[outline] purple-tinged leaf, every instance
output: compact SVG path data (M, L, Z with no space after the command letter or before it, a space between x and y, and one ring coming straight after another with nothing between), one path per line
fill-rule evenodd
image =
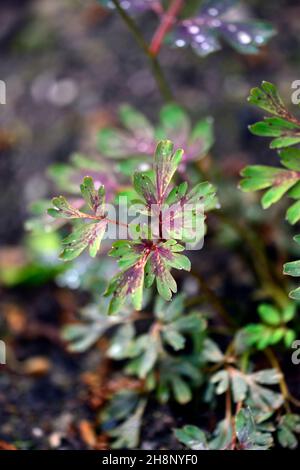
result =
M154 137L154 129L152 125L149 121L145 116L145 115L139 112L131 106L127 105L124 105L120 107L119 113L121 121L125 128L126 128L138 139L145 141L153 141Z
M145 270L146 276L145 283L146 287L150 287L156 278L156 283L159 294L167 301L171 300L172 294L177 292L177 286L175 281L170 272L170 268L183 269L189 271L191 266L187 257L178 253L179 252L185 249L174 240L169 240L166 242L162 242L155 246L150 255Z
M183 154L183 150L178 150L173 154L173 145L171 141L165 140L167 141L162 141L158 144L155 155L154 168L156 176L157 198L159 204L162 203L172 178L182 158Z
M138 195L142 196L146 202L150 209L152 205L157 204L156 195L156 190L155 186L150 177L143 173L135 173L134 176L134 187Z
M61 259L68 261L74 259L81 254L84 249L87 248L89 249L90 256L95 257L99 250L101 242L105 232L107 224L106 219L97 223L84 224L78 228L77 228L67 237L62 241L65 246L63 251L60 256Z
M174 146L177 148L181 148L185 147L190 135L191 129L191 122L188 115L186 113L181 107L176 104L168 104L161 108L160 117L160 122L161 127L157 129L156 135L160 139L167 139L173 142Z
M230 9L237 5L238 1L239 0L206 0L203 5L200 11L200 14L205 15L207 15L214 18L222 15L228 11Z
M93 211L95 215L104 216L105 198L105 191L104 186L100 186L98 190L95 189L94 182L90 176L86 176L83 181L83 182L80 186L81 194L91 210Z
M48 213L51 217L58 218L75 219L86 218L86 214L82 213L82 212L71 205L69 203L63 196L59 196L52 199L53 208L48 209Z
M261 22L230 22L232 23L223 22L219 29L221 36L233 47L240 53L249 54L254 54L258 52L260 47L267 43L270 38L274 36L275 32L271 25Z
M212 1L206 3L195 18L190 18L179 21L174 32L174 40L177 47L191 46L197 54L203 57L221 48L220 39L224 39L226 41L240 53L251 54L257 53L260 47L264 45L276 33L271 25L267 23L254 21L244 22L233 22L224 17L223 14L238 2L232 0L224 1Z
M136 310L140 310L142 306L144 279L144 273L145 267L149 254L149 250L145 245L137 243L136 244L129 242L130 247L126 253L126 245L121 243L118 247L125 248L125 252L122 256L129 258L129 267L124 270L120 273L116 275L110 283L105 294L107 296L113 295L109 308L109 314L115 314L121 307L127 297L131 297L133 305ZM141 253L137 257L135 251L140 249ZM133 249L133 255L131 252Z
M120 130L109 128L104 128L98 134L98 146L101 153L106 157L118 159L132 157L141 157L153 155L155 148L155 143L154 139L137 138L137 137L127 132Z
M201 57L204 57L213 52L215 52L221 49L221 45L214 31L210 28L204 24L198 26L197 21L189 20L184 20L175 30L173 35L174 39L174 44L178 47L182 47L191 46L196 53Z

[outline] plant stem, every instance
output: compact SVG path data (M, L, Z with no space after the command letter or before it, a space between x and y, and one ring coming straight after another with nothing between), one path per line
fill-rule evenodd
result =
M177 17L181 10L184 5L184 0L173 0L170 5L167 11L163 14L161 22L154 35L149 49L152 56L156 56L159 52L165 37L176 21Z
M290 393L284 377L284 375L279 363L272 349L268 347L265 351L265 354L273 368L277 370L281 377L279 383L281 392L284 399L284 403L286 410L287 413L291 413L291 411L290 406L288 402L290 398Z
M173 101L172 93L169 86L159 62L157 58L153 56L145 39L140 29L136 23L132 18L122 7L119 2L119 0L112 0L120 16L131 32L140 48L142 49L148 59L150 63L153 75L156 81L161 94L163 98L167 101Z

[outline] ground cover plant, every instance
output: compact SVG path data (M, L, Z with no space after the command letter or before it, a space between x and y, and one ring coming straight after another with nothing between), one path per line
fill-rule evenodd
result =
M234 172L216 158L214 145L218 146L217 118L212 111L191 110L191 103L185 108L183 99L178 100L171 76L165 76L163 53L181 54L185 47L188 59L204 67L209 55L233 54L233 61L257 61L271 53L275 27L268 22L252 19L236 0L220 1L99 0L92 3L108 19L117 15L137 43L139 53L145 57L160 97L155 111L147 112L132 103L130 94L114 108L114 118L93 129L93 144L72 154L68 161L52 163L46 171L52 194L33 201L25 226L28 262L0 274L0 280L8 289L52 283L64 290L83 293L84 299L70 316L70 301L63 304L66 311L58 337L51 333L75 362L85 361L84 392L93 417L80 421L79 434L86 447L97 449L181 448L197 450L267 450L275 448L297 449L300 431L299 374L292 360L299 335L298 305L300 288L293 287L293 277L300 277L300 264L290 231L300 220L300 115L284 102L275 84L265 81L251 91L247 102L239 98L238 109L251 108L255 120L263 110L268 116L248 127L259 154L244 165L244 160L232 163ZM265 165L263 141L257 135L269 140L272 157L280 160L277 166ZM154 445L151 440L151 429L160 429ZM151 27L144 36L143 23L149 17ZM261 207L255 193L262 190ZM293 238L299 244L300 234ZM242 133L248 132L246 122Z

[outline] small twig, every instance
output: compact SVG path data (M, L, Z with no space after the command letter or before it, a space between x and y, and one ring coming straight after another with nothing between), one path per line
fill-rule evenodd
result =
M158 59L150 53L149 47L140 29L136 23L130 15L124 10L120 4L119 0L112 0L120 16L131 32L135 39L137 43L143 51L147 57L150 63L152 69L153 75L156 81L161 94L166 101L171 101L173 97L169 86L166 80Z
M167 11L163 14L161 22L154 35L149 48L150 52L152 56L156 56L159 52L165 37L176 21L177 18L180 11L184 5L184 0L173 0L170 5Z

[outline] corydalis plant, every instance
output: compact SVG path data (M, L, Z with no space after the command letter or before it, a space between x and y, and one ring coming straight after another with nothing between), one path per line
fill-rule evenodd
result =
M157 53L161 44L157 45L156 37L159 43L169 31L173 29L169 40L177 47L191 46L194 51L202 57L221 49L221 39L228 43L239 52L245 54L254 54L258 53L260 47L266 44L271 37L275 35L275 31L271 25L265 22L257 21L238 21L230 20L228 13L239 4L238 0L206 0L200 8L192 17L185 15L191 13L186 8L185 2L169 1L169 9L165 11L163 2L155 0L126 0L118 2L119 6L126 11L133 13L138 13L150 10L156 12L161 19L161 26L153 40L149 50L153 53ZM116 2L110 1L101 1L102 4L111 8L116 8ZM196 9L191 6L189 6L192 11Z
M129 105L124 105L120 107L119 112L120 121L125 129L108 128L104 128L98 132L98 148L102 155L108 158L120 160L120 169L126 173L132 174L132 169L145 166L155 151L157 140L164 139L168 139L172 141L175 147L186 149L180 165L179 170L184 169L187 163L197 161L207 154L214 142L213 127L213 119L209 117L200 120L193 126L191 120L186 112L181 107L176 104L169 104L162 107L160 111L160 119L159 123L156 127L141 113Z
M250 347L254 347L259 350L263 350L268 347L277 344L282 341L288 349L290 347L296 337L296 332L287 325L294 319L296 312L296 307L294 303L289 303L281 312L274 306L267 304L261 304L258 308L258 314L260 318L260 323L252 323L247 325L238 332L236 339L236 347L240 350L245 350Z
M243 177L240 186L243 191L255 191L265 189L267 190L262 198L262 205L264 209L279 201L285 194L296 201L288 208L286 215L286 220L293 225L297 223L300 219L300 149L293 146L300 143L300 120L293 114L289 110L285 105L274 84L267 82L263 82L260 88L255 88L251 90L249 102L268 112L273 117L267 117L262 121L256 123L249 127L251 132L258 136L269 137L273 139L270 146L274 149L279 149L279 156L282 167L275 167L260 165L254 165L244 168L241 174ZM284 273L293 276L300 276L300 261L287 263L284 268ZM300 287L289 294L293 299L300 299ZM296 236L294 241L299 242L300 237Z
M179 21L174 31L175 43L176 47L182 47L190 45L197 54L201 56L205 56L220 49L221 45L220 39L228 43L239 52L245 54L254 54L259 52L259 47L265 45L270 38L275 34L273 27L267 23L256 21L232 21L228 18L224 16L234 7L238 4L238 0L206 0L203 5L195 17L186 19Z
M171 268L190 270L190 260L182 253L185 248L178 240L184 243L194 242L204 238L204 210L208 210L216 206L215 189L209 182L200 183L189 192L187 183L183 182L179 186L171 187L171 181L182 159L183 151L179 149L173 154L173 144L169 141L162 141L158 144L154 159L153 174L134 173L134 188L140 199L138 200L140 213L150 218L151 224L137 223L125 224L116 219L108 219L105 198L105 188L101 185L96 191L92 177L85 177L80 188L88 211L76 209L62 196L53 199L53 207L47 212L53 217L76 222L73 232L63 241L64 247L61 258L67 261L76 258L87 248L93 258L99 252L100 245L109 224L126 226L128 239L114 242L110 255L117 258L121 271L111 281L105 294L112 297L109 308L110 315L117 312L127 298L131 298L134 307L138 310L142 308L143 289L151 287L155 280L159 294L168 301L177 290L176 282L171 273ZM184 208L188 206L188 213Z
M256 423L253 414L249 408L243 408L237 414L234 421L234 426L225 420L220 422L211 437L196 426L188 425L180 429L175 430L175 434L179 441L192 450L267 450L273 446L273 439L271 433L264 429L260 430L259 424Z

